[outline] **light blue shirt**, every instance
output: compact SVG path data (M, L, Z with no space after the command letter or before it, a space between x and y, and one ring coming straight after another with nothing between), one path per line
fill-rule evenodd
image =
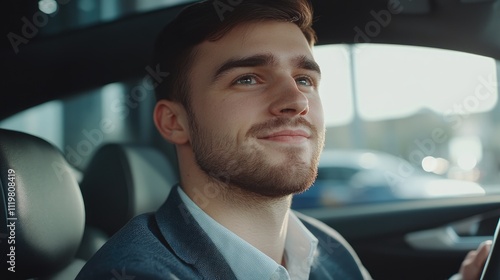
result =
M309 278L310 270L317 250L318 240L312 233L308 231L294 213L290 211L289 215L288 226L285 243L285 257L287 269L235 234L220 224L208 215L185 194L181 187L177 187L180 197L193 217L204 230L221 253L233 271L238 280L244 280L266 279L275 280L304 280Z

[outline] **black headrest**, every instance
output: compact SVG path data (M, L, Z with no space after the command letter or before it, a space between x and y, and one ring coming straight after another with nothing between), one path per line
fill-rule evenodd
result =
M106 144L99 149L93 157L86 170L82 181L80 185L86 206L87 224L105 231L108 235L112 235L123 226L132 218L137 215L148 212L156 211L166 199L171 188L177 181L178 177L172 166L160 151L151 147L133 144Z
M1 279L23 279L48 276L57 272L69 264L73 259L83 236L85 216L83 202L78 184L61 152L47 142L34 136L23 133L0 129L0 238L0 245Z

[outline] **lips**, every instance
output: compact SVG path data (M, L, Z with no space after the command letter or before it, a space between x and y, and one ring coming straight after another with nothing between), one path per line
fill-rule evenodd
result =
M258 138L260 139L267 140L282 142L292 142L303 141L309 138L310 138L310 133L300 129L296 130L283 130L271 133Z

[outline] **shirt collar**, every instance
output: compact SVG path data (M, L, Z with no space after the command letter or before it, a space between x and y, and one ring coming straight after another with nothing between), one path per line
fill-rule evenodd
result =
M310 232L305 227L293 212L290 212L286 239L285 244L285 257L288 270L286 270L279 264L256 248L217 222L207 214L186 195L182 188L178 187L177 190L181 199L190 213L209 237L223 256L237 278L241 280L260 279L308 279L311 267L318 242L317 238Z
M286 259L287 269L290 275L291 279L309 279L310 270L313 263L318 244L318 240L303 224L295 214L291 210L289 217L287 234L285 244Z

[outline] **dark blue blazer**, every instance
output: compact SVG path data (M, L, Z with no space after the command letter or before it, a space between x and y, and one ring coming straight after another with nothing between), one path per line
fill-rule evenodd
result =
M105 280L180 279L236 279L231 269L218 250L204 231L190 214L174 187L165 203L153 214L143 214L133 219L118 232L89 260L76 278L78 280ZM310 274L310 279L333 279L350 280L363 279L361 271L363 269L356 257L351 254L340 235L327 226L312 218L296 213L304 224L319 239L318 253Z

